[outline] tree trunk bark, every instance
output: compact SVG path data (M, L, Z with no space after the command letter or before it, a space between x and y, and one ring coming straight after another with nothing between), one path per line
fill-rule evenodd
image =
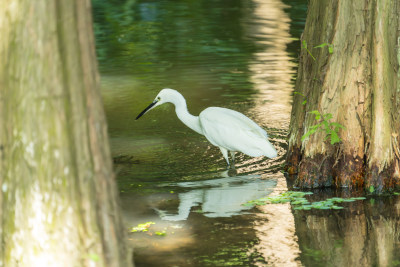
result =
M3 0L0 4L0 117L1 124L0 135L0 236L2 244L0 251L0 266L132 266L132 260L126 248L116 186L112 169L105 118L100 95L92 26L90 0L57 1Z
M399 71L400 53L400 3L396 0L360 0L348 1L326 0L310 0L305 28L302 38L303 44L307 44L307 49L303 48L301 52L297 79L295 88L300 94L295 94L291 118L287 159L289 174L298 174L295 178L295 186L307 188L329 186L374 188L379 192L396 187L400 184L399 164L400 160L399 132L400 126L400 75ZM331 121L339 123L347 128L339 131L341 142L334 145L324 140L325 133L319 131L302 141L301 137L316 123L315 116L309 112L317 109L322 114L331 113L333 117ZM328 46L317 48L314 47L324 43L329 44L333 51L329 51Z

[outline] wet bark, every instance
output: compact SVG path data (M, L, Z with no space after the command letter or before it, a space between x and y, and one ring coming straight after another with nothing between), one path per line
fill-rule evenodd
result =
M117 201L118 197L112 169L105 118L101 101L92 27L90 0L54 1L5 0L0 3L0 118L1 124L0 135L0 239L2 244L0 250L0 266L131 266L131 258L126 248L120 211Z
M399 167L400 157L399 135L400 127L400 75L398 71L400 59L400 5L399 1L365 0L345 1L325 0L310 0L306 24L301 41L306 41L308 49L315 59L306 50L302 48L295 91L303 93L294 95L294 102L292 110L287 161L289 173L298 175L293 177L296 186L307 188L329 186L348 187L352 188L373 186L378 192L400 186L400 171ZM328 141L324 141L325 133L319 132L302 141L301 137L310 130L311 126L316 124L315 116L309 112L316 109L323 114L331 113L333 117L331 121L340 123L346 127L338 132L342 142L332 145ZM313 48L324 43L333 44L333 51L329 52L328 46L320 48Z

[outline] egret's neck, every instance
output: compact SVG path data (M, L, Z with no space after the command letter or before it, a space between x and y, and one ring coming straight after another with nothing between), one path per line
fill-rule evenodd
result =
M180 95L176 97L173 102L171 101L175 106L175 110L178 117L184 124L193 130L200 134L203 134L200 124L199 118L200 117L191 115L188 111L186 102L183 96L179 94Z

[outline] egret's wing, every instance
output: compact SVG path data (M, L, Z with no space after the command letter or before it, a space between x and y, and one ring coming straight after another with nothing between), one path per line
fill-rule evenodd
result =
M202 129L205 136L211 143L217 146L221 146L231 151L239 151L252 156L258 156L265 155L269 157L274 157L276 153L275 148L269 143L267 134L263 129L250 119L241 113L229 109L212 107L201 112L199 116Z
M261 137L268 138L267 132L263 129L257 124L249 118L243 114L239 112L229 109L217 107L210 107L201 112L200 116L200 120L207 120L209 124L216 125L225 125L233 129L240 129L253 132Z

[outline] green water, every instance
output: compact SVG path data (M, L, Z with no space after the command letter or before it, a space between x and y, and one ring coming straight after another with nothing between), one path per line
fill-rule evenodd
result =
M137 266L400 266L399 218L400 204L397 196L377 198L368 197L365 201L344 204L346 209L333 211L293 211L289 204L270 205L257 208L242 206L248 201L287 190L286 180L282 172L284 162L297 60L300 47L299 38L304 26L308 1L258 0L137 1L127 0L93 0L95 31L103 97L108 121L110 139L127 231L141 223L154 222L146 233L128 233ZM150 103L162 88L173 88L179 90L187 100L189 111L196 116L208 106L227 107L244 113L266 129L279 154L276 159L252 158L238 153L235 171L227 171L225 162L218 148L212 146L205 138L189 129L177 119L172 105L164 105L153 110L135 122L135 117ZM345 192L319 191L311 198L324 199L334 196L346 196Z

